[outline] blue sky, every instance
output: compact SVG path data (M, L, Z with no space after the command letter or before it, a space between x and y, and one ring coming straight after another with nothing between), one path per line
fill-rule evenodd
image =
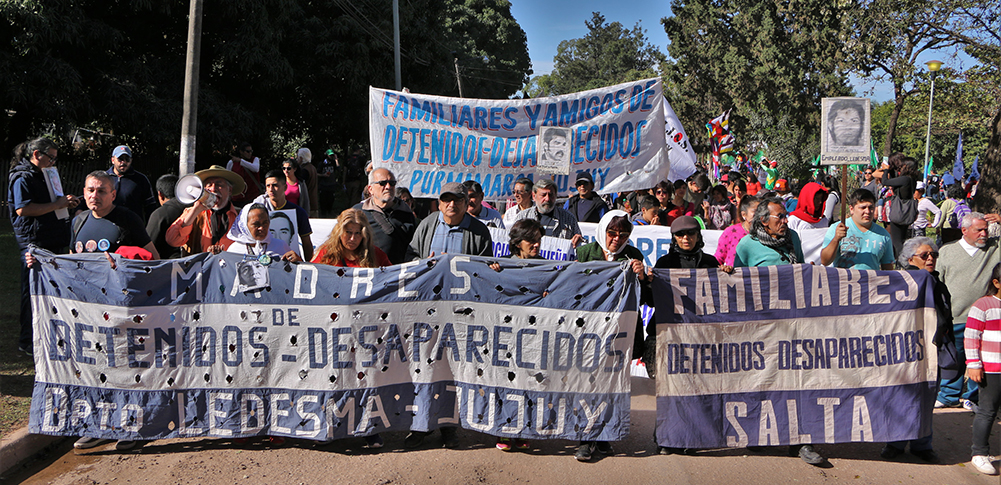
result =
M631 29L638 21L645 30L648 40L666 54L668 40L659 19L672 15L669 0L574 0L510 0L512 4L512 14L526 32L529 50L535 75L550 73L553 67L553 59L560 41L584 36L588 32L584 22L590 19L594 11L602 12L608 22L617 21ZM870 96L876 101L885 101L892 98L892 86L887 83L874 82L864 83L852 77L852 82L859 96ZM961 56L962 60L950 59L947 53L927 53L918 60L922 63L935 58L955 67L969 68L974 64L967 56Z

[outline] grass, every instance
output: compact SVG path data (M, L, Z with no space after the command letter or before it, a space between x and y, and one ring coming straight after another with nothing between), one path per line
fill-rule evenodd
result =
M18 248L9 219L5 217L0 222L0 275L5 275L0 278L0 302L7 302L0 306L0 436L5 436L12 431L27 425L35 371L32 358L18 351L20 294L20 265L18 257Z

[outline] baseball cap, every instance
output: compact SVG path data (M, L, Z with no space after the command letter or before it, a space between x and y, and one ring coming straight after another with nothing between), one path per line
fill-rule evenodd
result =
M580 183L581 181L585 181L589 182L593 184L593 176L587 171L583 171L578 173L575 181L575 185Z
M439 199L445 195L449 194L462 199L467 199L467 191L465 187L461 183L455 182L450 182L443 185Z
M771 161L770 163L770 167L772 168L776 168L777 166L777 162L775 161Z
M112 156L115 158L119 158L122 154L129 156L130 158L134 156L133 155L131 150L128 146L122 145L115 148Z
M922 181L918 181L916 184L916 190L921 190L925 188L925 184Z

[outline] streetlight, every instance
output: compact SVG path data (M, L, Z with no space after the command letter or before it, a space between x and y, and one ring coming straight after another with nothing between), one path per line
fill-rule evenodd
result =
M929 101L928 120L926 138L924 182L927 183L927 174L930 169L929 165L930 149L930 134L932 110L932 106L934 94L935 76L943 64L941 61L933 60L926 63L931 74L931 85Z

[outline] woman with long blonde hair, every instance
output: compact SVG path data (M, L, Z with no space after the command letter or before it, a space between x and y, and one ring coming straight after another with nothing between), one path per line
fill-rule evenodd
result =
M312 261L314 263L350 267L378 267L391 265L387 255L373 244L372 231L365 213L357 209L345 209L338 217L338 221L327 239L318 249Z

